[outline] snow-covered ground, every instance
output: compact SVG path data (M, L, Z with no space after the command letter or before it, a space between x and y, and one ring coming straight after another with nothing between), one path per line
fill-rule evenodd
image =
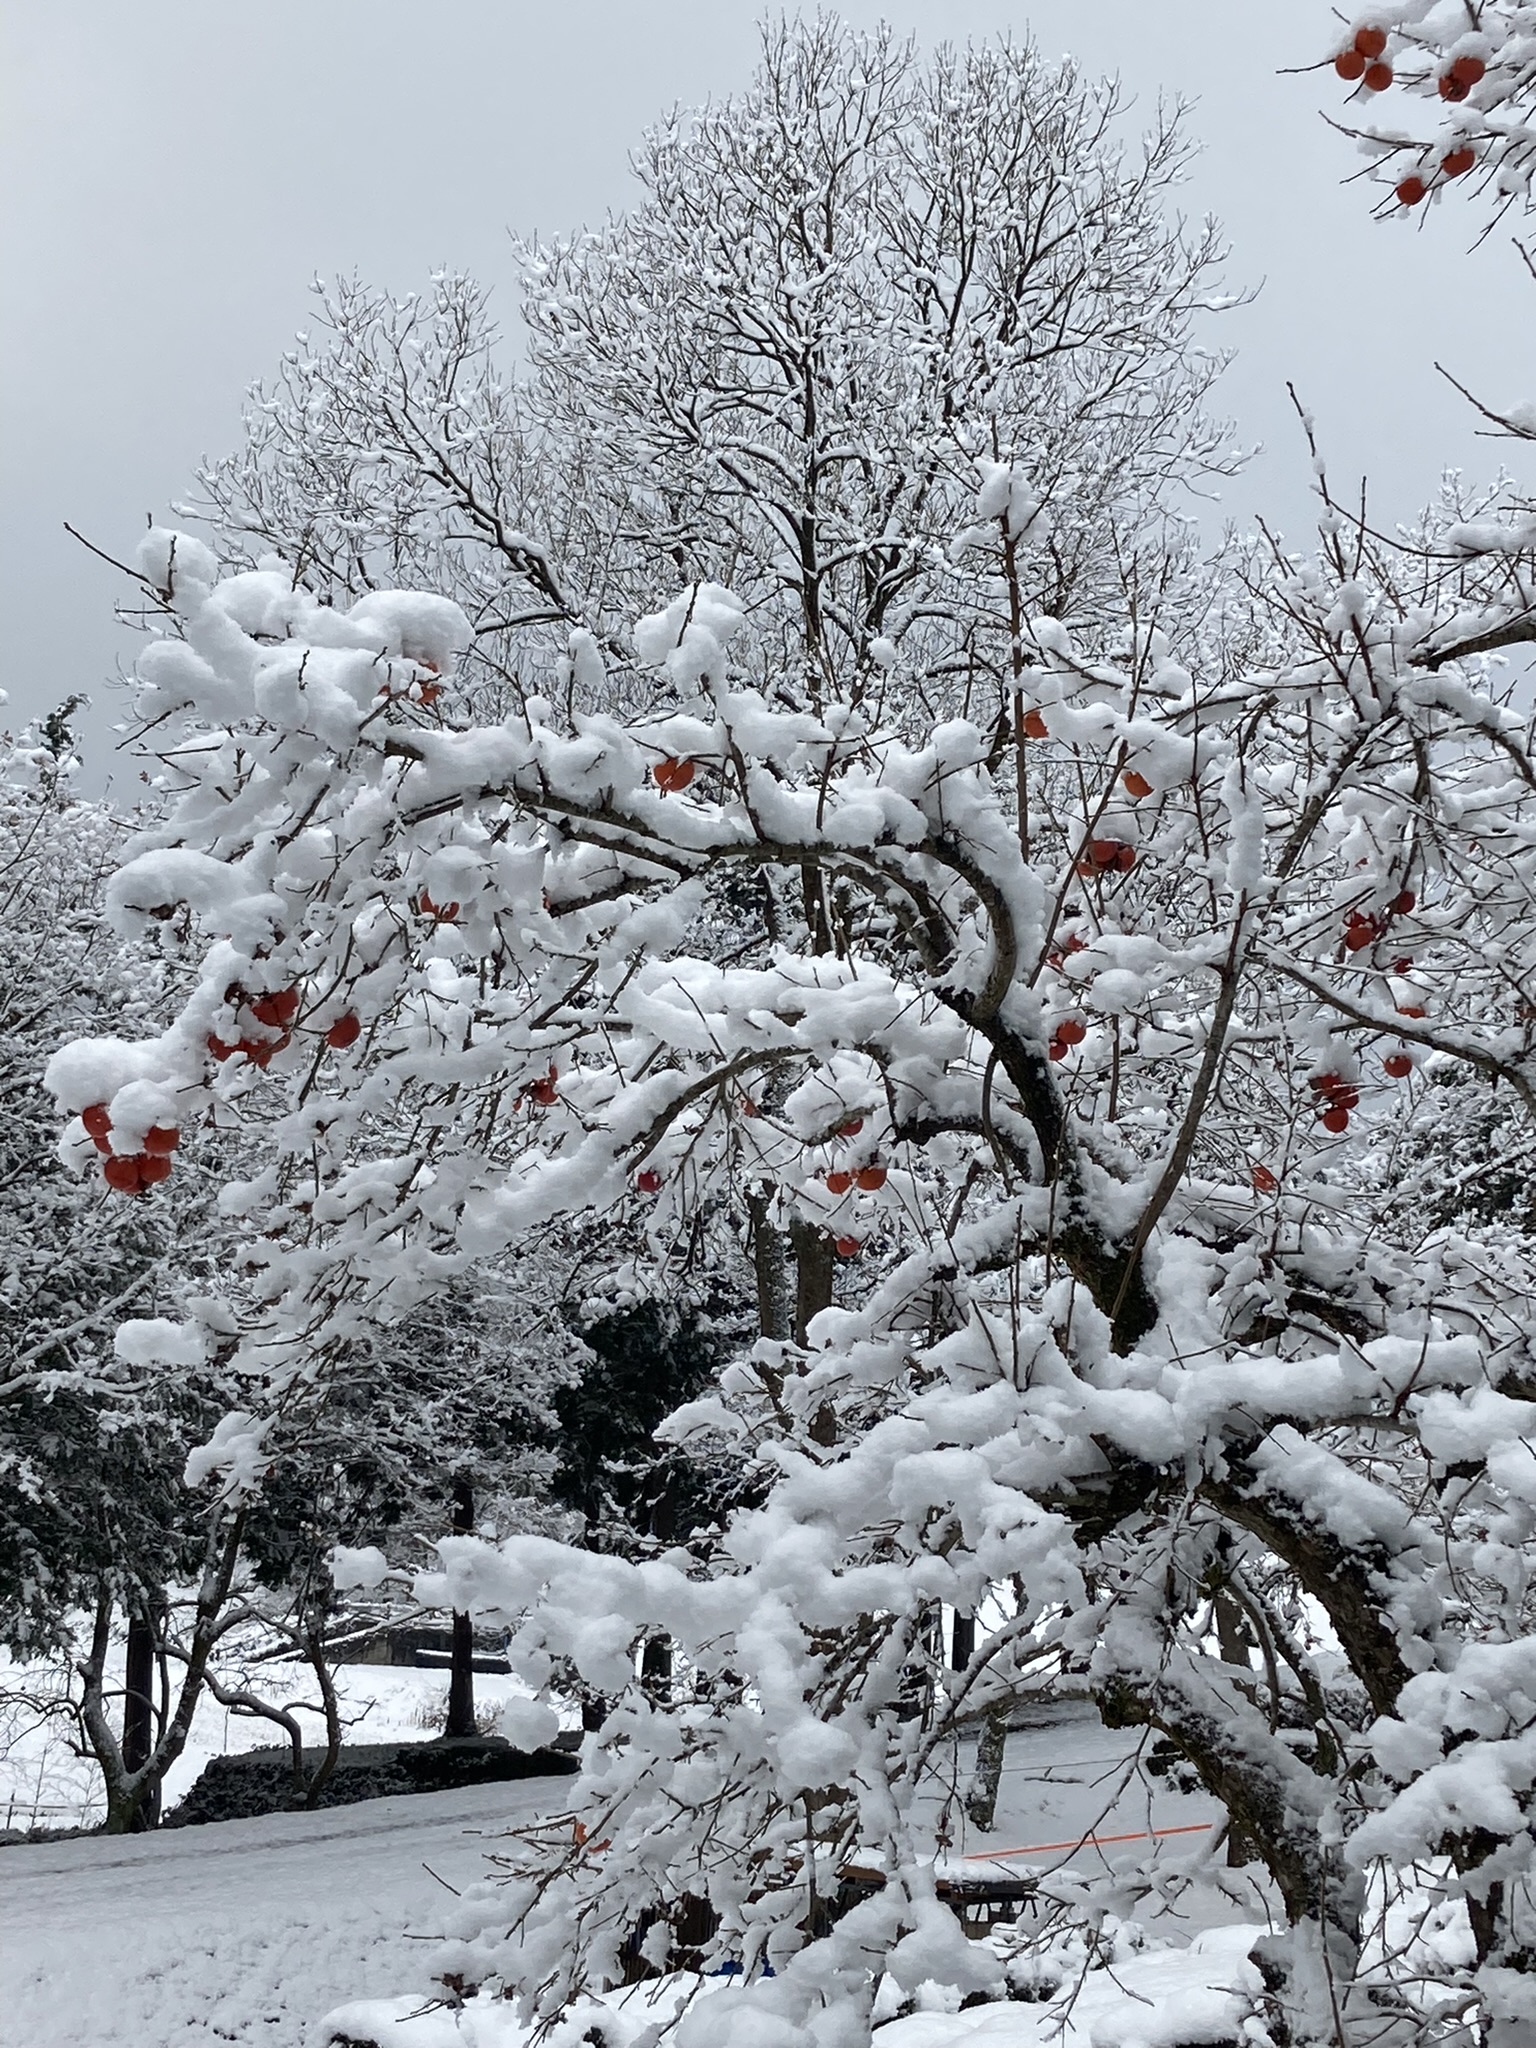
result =
M9 2048L208 2048L228 2043L307 2048L323 2015L340 2005L404 1997L394 2012L409 2011L425 1979L421 1941L435 1932L445 1891L478 1877L487 1833L566 1803L570 1780L537 1780L127 1838L90 1837L0 1850L0 2039ZM955 1853L1028 1847L1039 1864L1109 1862L1148 1853L1147 1839L1060 1851L1047 1845L1156 1828L1191 1830L1161 1837L1157 1851L1168 1863L1184 1863L1209 1847L1215 1807L1126 1777L1130 1739L1103 1731L1090 1715L1074 1715L1012 1738L996 1833L953 1845ZM435 1698L436 1674L352 1668L389 1697L366 1733L412 1732L410 1699ZM966 2048L979 2017L936 2013L893 2024L890 2048ZM1231 1982L1245 1936L1211 1950L1210 1939L1182 1965L1139 1958L1129 1970ZM979 2037L1033 2048L1039 2008L1014 2007L1015 2033ZM399 2048L416 2048L417 2029L401 2027ZM467 2048L472 2037L454 2032L444 2037Z
M0 2039L9 2048L205 2048L231 2043L301 2048L321 2016L343 2000L405 1992L423 1980L411 1931L431 1932L445 1883L459 1887L481 1874L482 1833L559 1805L569 1794L569 1779L527 1781L131 1837L89 1837L0 1850Z

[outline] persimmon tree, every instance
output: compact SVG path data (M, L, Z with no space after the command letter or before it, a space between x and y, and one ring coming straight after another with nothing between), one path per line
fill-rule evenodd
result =
M141 661L140 720L170 808L113 885L123 921L187 918L207 939L199 983L163 1033L66 1049L49 1070L59 1105L140 1143L161 1117L230 1119L257 1162L222 1198L248 1239L226 1340L252 1396L197 1459L236 1512L313 1390L434 1290L573 1217L600 1217L664 1275L714 1231L753 1258L761 1335L664 1428L669 1442L727 1447L747 1482L722 1527L635 1558L537 1538L449 1539L421 1597L507 1620L523 1673L607 1700L569 1819L513 1848L504 1878L456 1907L443 1979L553 2015L617 1975L638 1926L656 1968L677 1950L746 1965L742 1991L679 2022L681 2043L864 2039L880 1977L997 1995L1001 1971L936 1901L933 1855L958 1822L928 1798L955 1732L1070 1673L1109 1722L1152 1730L1223 1804L1273 1900L1277 1930L1256 1945L1255 2025L1289 2043L1432 2039L1467 2016L1504 2048L1536 2021L1529 1820L1536 1754L1528 1617L1536 1301L1529 1239L1406 1202L1392 1172L1447 1105L1522 1121L1536 1105L1536 739L1493 651L1528 636L1530 533L1493 503L1476 544L1389 545L1325 497L1318 555L1258 562L1196 603L1127 571L1086 616L1055 617L1020 566L1042 537L1033 447L945 445L952 541L990 563L990 701L881 700L871 619L838 598L839 659L806 638L807 559L793 554L778 598L732 591L713 523L679 539L687 587L619 644L651 689L609 694L602 634L580 625L566 701L526 688L493 720L460 681L478 624L444 594L306 587L302 561L228 575L199 541L154 531L139 566L167 628ZM1381 1940L1383 1904L1418 1893L1466 1910L1466 1960ZM577 291L540 342L598 387L625 371ZM659 517L719 450L663 413L650 463ZM882 1859L884 1887L838 1919L827 1907L851 1853ZM538 613L555 555L532 545L506 571ZM215 1341L192 1315L129 1342L188 1354ZM975 1618L963 1669L938 1654L943 1610ZM645 1644L674 1645L671 1696L644 1682ZM1429 37L1442 11L1376 13ZM382 1558L349 1555L341 1578L375 1580Z
M222 579L198 542L152 533L141 568L177 626L142 659L140 712L173 807L113 885L124 918L189 914L209 936L199 986L161 1036L65 1050L49 1074L64 1111L237 1118L262 1164L222 1199L249 1230L236 1366L266 1392L201 1455L230 1498L260 1482L269 1428L372 1329L480 1259L574 1214L611 1214L667 1261L709 1215L746 1233L754 1213L829 1246L836 1297L799 1328L774 1327L667 1429L730 1444L758 1485L719 1534L636 1562L533 1538L449 1540L425 1596L512 1621L519 1666L537 1682L572 1667L612 1708L589 1747L580 1810L604 1857L540 1837L523 1872L464 1910L445 1966L458 1982L518 1984L547 2013L612 1975L638 1916L701 1897L718 1920L706 1950L777 1971L708 2025L854 2025L878 1973L995 1989L990 1964L937 1905L918 1796L956 1722L1074 1671L1111 1721L1154 1728L1222 1800L1267 1876L1286 1928L1260 1947L1276 2039L1420 2022L1426 1990L1362 1958L1371 1868L1448 1857L1478 1941L1469 1984L1499 2016L1526 2013L1525 1465L1504 1447L1530 1424L1532 1295L1524 1245L1392 1230L1366 1169L1441 1072L1465 1071L1522 1117L1530 1104L1536 775L1527 720L1456 646L1456 593L1427 581L1411 593L1336 516L1315 562L1276 561L1266 584L1276 659L1249 670L1210 633L1177 647L1150 620L1089 645L1043 616L1022 630L1016 738L956 718L913 740L848 705L776 709L737 670L744 613L722 587L696 586L635 630L680 705L647 718L563 717L541 701L490 727L457 716L453 669L470 629L444 599L383 592L327 607L276 570ZM828 1930L816 1904L853 1848L885 1855L885 1889ZM722 960L719 915L744 876L773 895L778 922ZM674 1642L687 1693L660 1704L635 1675L651 1634ZM982 1616L965 1670L942 1670L933 1625L943 1607ZM810 872L830 914L796 915Z
M1343 33L1332 62L1338 77L1354 90L1335 121L1362 144L1379 181L1388 187L1381 208L1416 207L1460 180L1497 215L1528 208L1536 162L1536 137L1531 128L1533 19L1530 7L1511 0L1390 0L1361 10Z

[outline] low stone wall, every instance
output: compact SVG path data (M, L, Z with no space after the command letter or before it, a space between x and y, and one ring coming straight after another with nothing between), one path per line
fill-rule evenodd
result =
M410 1743L343 1746L335 1771L313 1804L328 1807L383 1797L448 1790L477 1784L575 1773L577 1760L567 1749L518 1750L499 1737L483 1737ZM160 1824L165 1827L194 1825L304 1808L308 1801L294 1793L290 1750L275 1747L212 1758L182 1802ZM313 1774L323 1759L323 1751L306 1752L306 1769Z

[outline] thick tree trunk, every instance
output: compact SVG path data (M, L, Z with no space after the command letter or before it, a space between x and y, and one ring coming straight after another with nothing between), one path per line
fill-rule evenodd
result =
M135 1608L129 1615L125 1665L125 1685L121 1750L124 1773L138 1773L149 1761L154 1749L154 1692L157 1644L155 1628L147 1612ZM134 1832L152 1829L159 1821L160 1787L157 1781L149 1786L134 1812L129 1826Z
M473 1659L475 1638L469 1613L455 1611L452 1618L451 1671L445 1734L449 1738L473 1737L477 1732L475 1716ZM473 1491L467 1479L454 1481L452 1526L455 1534L468 1534L473 1532Z

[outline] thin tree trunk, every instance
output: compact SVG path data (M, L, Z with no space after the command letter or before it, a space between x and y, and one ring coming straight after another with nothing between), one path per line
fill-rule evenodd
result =
M796 1218L790 1227L796 1262L797 1280L794 1335L797 1344L804 1345L807 1340L807 1329L814 1317L832 1304L835 1264L835 1249L832 1241L823 1230Z
M1246 1671L1251 1668L1251 1650L1255 1642L1247 1618L1229 1592L1218 1590L1214 1597L1213 1606L1222 1661ZM1254 1849L1236 1818L1229 1818L1225 1861L1230 1868L1242 1868L1254 1859Z
M452 1618L451 1670L445 1735L450 1738L473 1737L477 1732L475 1717L473 1660L475 1635L469 1613L455 1611ZM453 1485L453 1529L455 1534L470 1534L473 1529L473 1493L469 1481L460 1478Z
M951 1641L950 1668L955 1671L964 1671L975 1653L976 1637L976 1625L974 1616L962 1614L958 1610L954 1613Z
M147 1611L135 1608L129 1615L125 1663L125 1687L121 1749L124 1771L130 1775L139 1772L148 1763L154 1748L154 1693L157 1641L156 1631ZM133 1813L130 1825L133 1831L151 1830L159 1821L160 1789L158 1782L151 1785Z
M966 1798L966 1811L971 1824L981 1832L990 1832L994 1825L1008 1730L1009 1713L1006 1705L1000 1705L990 1712L983 1723L978 1743L975 1771Z
M673 1650L670 1635L660 1634L647 1638L642 1651L641 1670L642 1685L649 1698L658 1704L670 1702L673 1671Z
M306 1806L312 1808L319 1804L320 1797L338 1765L343 1733L339 1701L333 1674L325 1656L325 1623L323 1607L312 1621L304 1636L304 1649L320 1691L326 1727L326 1746L321 1762L306 1787Z

